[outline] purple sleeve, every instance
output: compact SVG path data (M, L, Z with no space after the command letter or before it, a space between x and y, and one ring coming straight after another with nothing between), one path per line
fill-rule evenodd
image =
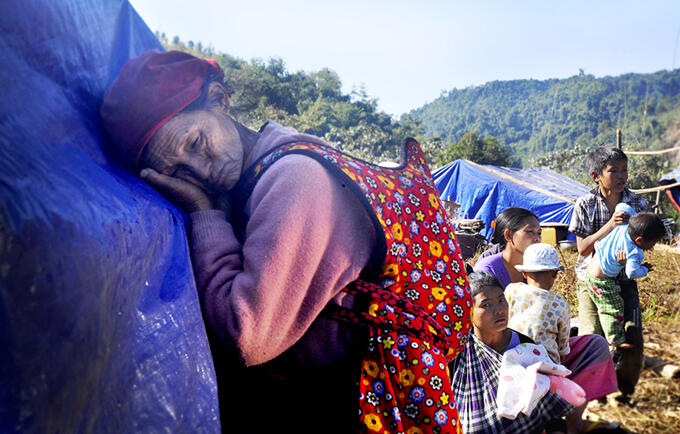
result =
M264 173L255 188L247 206L249 217L243 246L237 240L230 224L219 211L205 211L192 214L192 255L199 293L208 324L228 347L235 350L245 365L255 365L271 360L300 340L327 304L338 295L341 289L357 277L368 262L374 244L375 232L367 214L360 202L316 161L304 156L289 156L281 159Z
M504 351L508 351L514 348L520 344L521 342L519 338L519 336L517 332L511 329L510 328L511 334L511 338L508 345Z
M504 288L511 283L509 274L503 262L502 256L502 252L479 259L473 268L475 272L484 271L494 275L498 280L502 287Z

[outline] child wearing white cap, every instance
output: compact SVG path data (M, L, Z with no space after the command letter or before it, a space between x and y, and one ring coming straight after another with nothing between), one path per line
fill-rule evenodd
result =
M569 337L570 325L570 308L567 300L551 291L558 272L565 269L559 262L558 252L552 245L540 243L528 246L525 250L522 264L514 267L523 274L528 283L512 283L505 288L505 295L509 305L509 316L508 327L533 339L536 343L544 346L551 360L566 367L572 372L566 378L578 384L585 392L585 400L590 401L601 398L617 390L616 374L607 342L602 336L590 334L581 336ZM566 417L583 424L582 415L586 407L585 402Z
M523 273L528 283L517 282L506 286L505 294L509 304L509 327L532 338L536 343L544 346L552 360L558 364L562 363L562 358L569 353L570 308L566 299L550 291L559 271L565 268L560 264L557 250L549 244L538 243L528 246L524 253L523 264L515 266L517 270Z

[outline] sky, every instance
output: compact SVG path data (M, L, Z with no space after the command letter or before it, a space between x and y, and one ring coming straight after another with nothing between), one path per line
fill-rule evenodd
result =
M424 0L418 1L380 0L129 0L152 31L164 32L169 39L176 35L184 42L191 40L244 60L282 58L289 72L314 72L326 67L339 74L345 93L363 87L369 97L377 99L379 109L396 117L432 101L446 91L474 86L497 80L566 78L578 74L580 69L597 77L668 70L680 67L680 0L586 0L553 1L549 0Z

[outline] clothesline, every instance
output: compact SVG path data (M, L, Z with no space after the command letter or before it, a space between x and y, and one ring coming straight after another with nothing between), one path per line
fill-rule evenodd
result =
M624 152L628 155L653 155L667 153L675 151L680 150L680 146L676 147L654 151L626 151Z
M666 190L666 189L680 186L680 182L676 182L676 183L664 185L657 187L648 188L642 189L631 189L631 191L638 194L643 193L649 193L653 192Z

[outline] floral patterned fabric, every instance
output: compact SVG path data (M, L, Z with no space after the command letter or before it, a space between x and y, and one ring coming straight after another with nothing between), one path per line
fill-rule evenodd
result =
M410 140L404 144L406 164L398 168L384 168L355 158L324 145L307 142L295 142L282 145L255 163L244 173L245 185L254 186L257 179L268 167L280 158L291 153L307 155L317 160L348 185L362 201L379 234L372 264L362 275L362 280L354 282L344 290L356 296L357 305L367 308L351 310L334 305L328 307L328 314L339 319L369 326L369 337L359 377L359 411L360 427L370 432L443 433L462 432L454 399L448 366L465 345L470 327L471 299L463 259L452 227L441 204L423 154L417 142Z

